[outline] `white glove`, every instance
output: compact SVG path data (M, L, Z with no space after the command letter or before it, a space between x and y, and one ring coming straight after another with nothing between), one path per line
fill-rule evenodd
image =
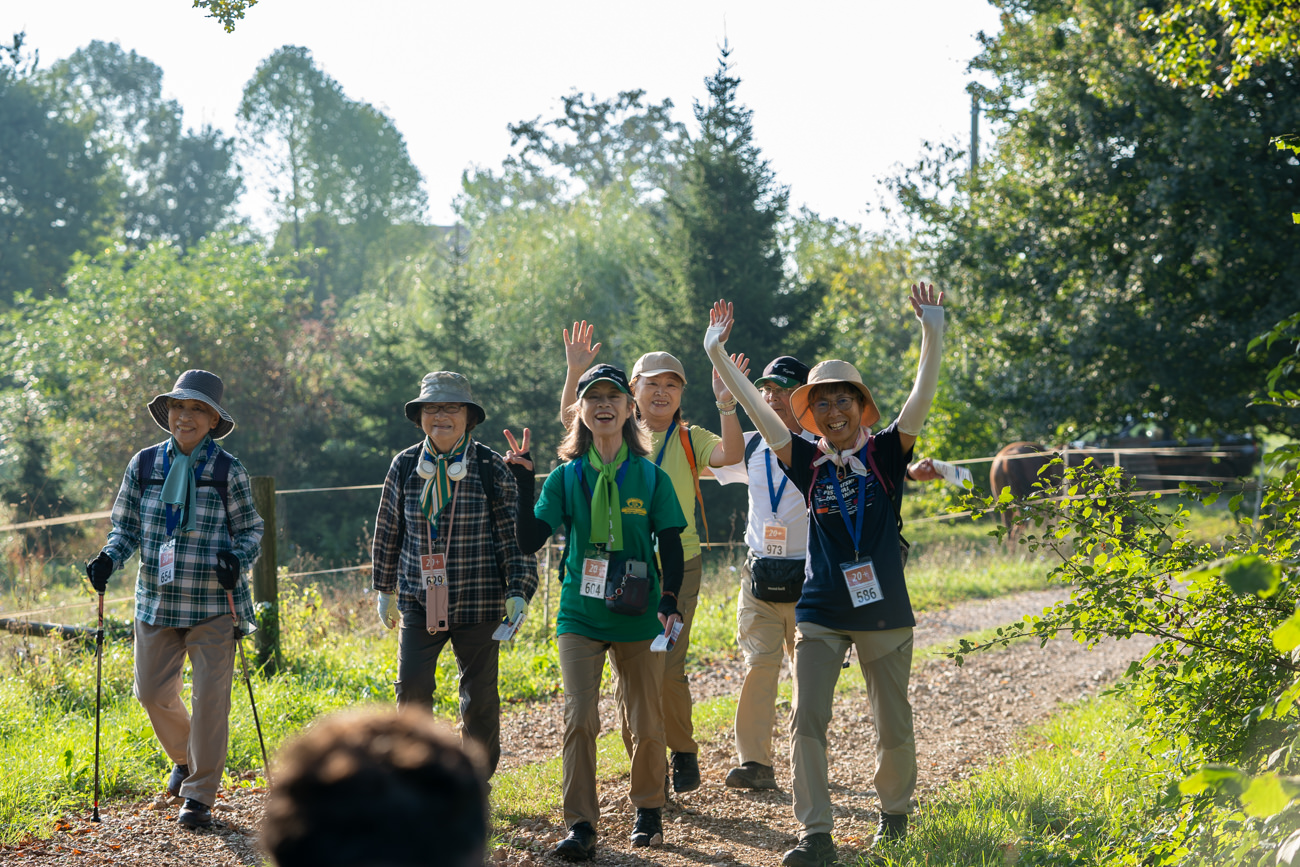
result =
M505 599L506 618L512 623L516 621L518 617L522 617L528 607L528 603L522 596L508 596Z
M395 594L378 591L377 611L381 622L390 630L396 627L400 620L400 615Z

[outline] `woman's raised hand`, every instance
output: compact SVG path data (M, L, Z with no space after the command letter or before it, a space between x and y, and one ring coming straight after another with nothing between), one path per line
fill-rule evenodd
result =
M729 338L734 320L734 311L732 303L721 300L717 300L710 310L710 324L705 337L706 349L710 344L710 340L724 344Z
M928 286L923 282L916 284L912 284L910 298L914 311L918 318L922 317L923 311L923 306L943 306L944 293L940 291L936 292L933 282Z
M530 451L531 432L529 428L524 428L521 440L517 441L511 431L507 429L503 433L508 443L509 447L504 457L504 461L508 464L517 464L531 471L534 467L532 460L524 456Z
M712 385L716 400L722 403L730 402L734 397L731 391L726 386L716 368L714 368L712 376ZM748 377L750 367L748 358L742 353L735 353L730 355L731 360L738 368L742 376Z
M602 345L599 341L593 346L590 341L594 327L584 320L573 324L572 329L565 329L563 333L566 362L569 370L584 371L591 367Z

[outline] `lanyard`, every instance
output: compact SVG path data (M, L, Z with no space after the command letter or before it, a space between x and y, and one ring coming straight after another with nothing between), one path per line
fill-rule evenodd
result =
M671 440L677 426L676 420L674 420L666 432L660 449L655 461L657 468L661 465L667 446Z
M779 489L774 489L773 474L771 466L771 449L766 449L764 453L767 475L767 481L773 519L777 519L777 512L779 503L789 479L783 474L782 482Z
M175 508L170 504L165 504L166 514L166 532L168 537L172 536L183 515L184 508ZM197 484L206 463L211 456L215 446L210 439L203 457L194 468L195 480ZM162 474L165 482L170 466L170 449L164 447Z
M459 456L453 455L447 458L448 463L462 462L468 471L468 466L466 456L468 453L471 440L467 440L465 449L461 452ZM421 455L421 460L428 456L431 461L436 460L439 456L430 452L426 443ZM439 537L438 528L434 522L429 522L431 527L431 541ZM454 491L458 490L459 480L454 485ZM453 505L454 503L455 494L453 491ZM450 535L450 525L449 523L448 535ZM437 471L435 468L435 475Z
M590 519L590 509L594 495L585 474L587 463L585 457L579 459L575 466L575 471L581 482L583 490L589 505L589 521ZM621 492L622 487L630 462L630 455L621 465L617 471L615 481ZM609 537L613 537L612 516L612 511L609 517ZM621 508L622 503L610 503L610 509Z
M453 492L448 514L448 526L446 535L447 539L444 553L446 554L449 561L450 548L456 503L459 489L460 481L454 483ZM435 522L425 521L429 528L428 536L430 547L430 554L435 553L435 541L439 536Z
M838 473L832 472L830 476L832 485L842 518L849 533L855 549L855 560L859 555L865 511L866 476L858 475L858 491L856 500L857 512L854 524L850 524L847 513L846 503L842 494Z

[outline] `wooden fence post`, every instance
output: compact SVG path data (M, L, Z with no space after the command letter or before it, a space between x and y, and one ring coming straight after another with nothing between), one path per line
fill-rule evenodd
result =
M252 586L255 609L257 613L258 629L255 634L257 665L269 674L275 674L280 662L277 553L276 540L275 480L269 476L252 477L254 505L265 522L260 554L253 569Z

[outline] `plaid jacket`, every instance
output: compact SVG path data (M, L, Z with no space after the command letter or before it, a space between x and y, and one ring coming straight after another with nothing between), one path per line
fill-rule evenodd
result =
M216 488L208 486L197 487L195 531L187 533L176 527L175 579L164 587L158 584L159 552L168 537L166 531L166 507L161 500L164 462L161 453L153 464L151 477L160 483L142 486L139 477L140 452L128 464L112 512L113 527L104 550L119 569L138 549L141 556L136 582L135 619L154 626L184 628L229 611L226 594L216 578L216 553L224 550L233 551L241 564L241 579L233 595L241 627L247 633L257 628L247 576L259 553L265 523L254 507L249 476L242 464L232 457L228 480L229 515ZM218 446L203 467L199 479L212 480L216 457L223 452ZM174 448L169 439L165 446L169 451Z
M491 463L495 476L495 505L490 516L487 497L480 481L479 462L473 455L477 445L471 438L466 477L459 483L448 558L449 618L452 623L466 624L500 620L504 615L504 597L516 594L530 600L538 584L535 560L522 554L517 537L518 494L516 482L501 457L493 452ZM386 477L377 514L372 549L372 586L376 591L397 592L400 611L425 612L425 591L420 573L420 554L446 552L448 523L453 507L449 504L439 516L434 552L429 552L429 523L418 502L424 481L413 469L422 443L418 443L395 456ZM399 477L403 463L413 468L405 479Z

